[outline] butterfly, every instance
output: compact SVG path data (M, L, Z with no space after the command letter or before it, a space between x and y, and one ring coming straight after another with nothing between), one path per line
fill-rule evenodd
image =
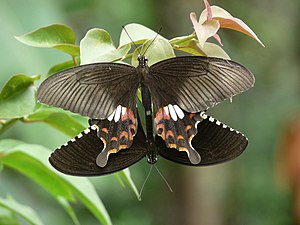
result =
M91 126L53 153L50 158L50 162L54 167L62 172L75 175L101 175L118 171L127 167L146 156L151 164L156 163L157 155L182 164L200 166L222 162L234 158L244 151L247 145L247 139L241 134L205 114L207 109L252 87L255 80L253 74L242 65L233 61L217 58L197 56L187 56L171 58L158 62L149 67L147 57L138 55L139 66L135 67L129 65L117 63L98 63L83 65L62 71L47 78L40 86L37 92L37 98L39 102L49 105L63 108L90 118ZM140 87L144 111L141 116L145 116L146 132L143 132L137 110L137 92Z

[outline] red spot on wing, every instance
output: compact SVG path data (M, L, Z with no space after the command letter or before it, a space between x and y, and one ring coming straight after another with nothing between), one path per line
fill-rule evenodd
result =
M190 113L189 116L191 119L197 114L194 113Z

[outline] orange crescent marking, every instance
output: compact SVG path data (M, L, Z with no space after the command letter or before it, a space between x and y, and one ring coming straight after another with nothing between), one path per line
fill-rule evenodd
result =
M176 150L177 145L175 144L169 144L169 148L175 148Z
M108 155L110 155L112 153L116 153L117 151L117 149L115 148L113 149L112 149L108 151Z
M185 138L181 135L178 135L177 139L180 140L184 139Z
M131 124L130 123L129 128L134 130L134 132L136 132L136 128L135 124Z
M191 125L187 125L185 129L187 131L191 129L193 127Z
M169 129L166 133L166 138L168 138L170 136L174 138L174 135L172 131L170 130Z
M111 141L117 141L118 140L117 137L113 137L112 136Z
M120 140L122 137L126 137L124 138L128 139L128 133L126 131L122 131L120 135Z
M105 133L108 134L108 130L109 129L105 128L100 129Z
M126 145L121 145L120 144L119 149L125 149L129 147Z
M162 124L157 124L156 127L157 130L161 128L164 129L164 124L160 123Z
M180 151L188 151L188 149L184 147L180 147L179 150Z

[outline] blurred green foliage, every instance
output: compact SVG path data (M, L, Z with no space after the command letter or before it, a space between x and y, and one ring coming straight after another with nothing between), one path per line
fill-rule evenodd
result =
M282 225L293 224L292 197L288 189L283 188L275 169L277 160L276 153L284 124L289 117L299 113L299 45L298 39L300 17L299 13L300 3L296 0L286 2L277 0L271 2L264 0L237 1L233 0L223 1L210 1L211 5L218 5L227 10L233 15L244 20L258 35L267 47L262 49L256 42L237 33L224 30L219 32L226 51L233 59L247 66L256 75L256 84L253 89L233 99L233 103L225 102L208 111L220 120L241 131L249 138L250 143L246 152L235 161L220 165L201 169L187 168L159 160L159 167L173 188L174 193L170 193L159 176L153 173L145 188L142 202L138 202L130 190L121 187L113 176L89 179L95 186L111 217L114 224L161 224L250 225L259 224L270 225L277 224ZM18 43L14 37L40 27L55 23L66 24L75 29L78 42L90 28L100 28L108 30L116 44L123 25L133 22L142 24L155 30L162 26L162 35L169 38L191 33L192 25L188 17L190 11L202 12L203 6L202 1L149 1L114 1L46 0L42 1L0 0L1 52L0 86L3 86L12 75L22 73L32 76L39 74L44 78L52 66L71 59L65 54L49 49L32 48ZM0 174L0 196L5 197L8 193L12 194L19 204L26 204L35 210L45 224L55 224L59 225L72 223L70 218L50 195L44 189L15 172L5 167ZM73 133L60 132L44 124L38 123L18 123L1 135L1 139L13 138L29 143L42 145L49 149L53 149L66 142ZM82 224L97 224L98 222L82 204L73 204L74 211ZM144 161L131 168L135 182L141 186L149 167ZM6 221L15 224L8 212L1 213L0 224ZM85 121L80 121L77 129L84 125Z

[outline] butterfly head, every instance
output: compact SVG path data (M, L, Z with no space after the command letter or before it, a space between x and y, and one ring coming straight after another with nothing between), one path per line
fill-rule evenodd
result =
M139 53L138 57L139 65L140 66L144 67L148 65L148 61L147 57L143 56L145 55L140 55Z
M148 154L147 157L147 162L150 164L155 164L158 160L157 159L157 155L154 153L150 153L152 154Z

